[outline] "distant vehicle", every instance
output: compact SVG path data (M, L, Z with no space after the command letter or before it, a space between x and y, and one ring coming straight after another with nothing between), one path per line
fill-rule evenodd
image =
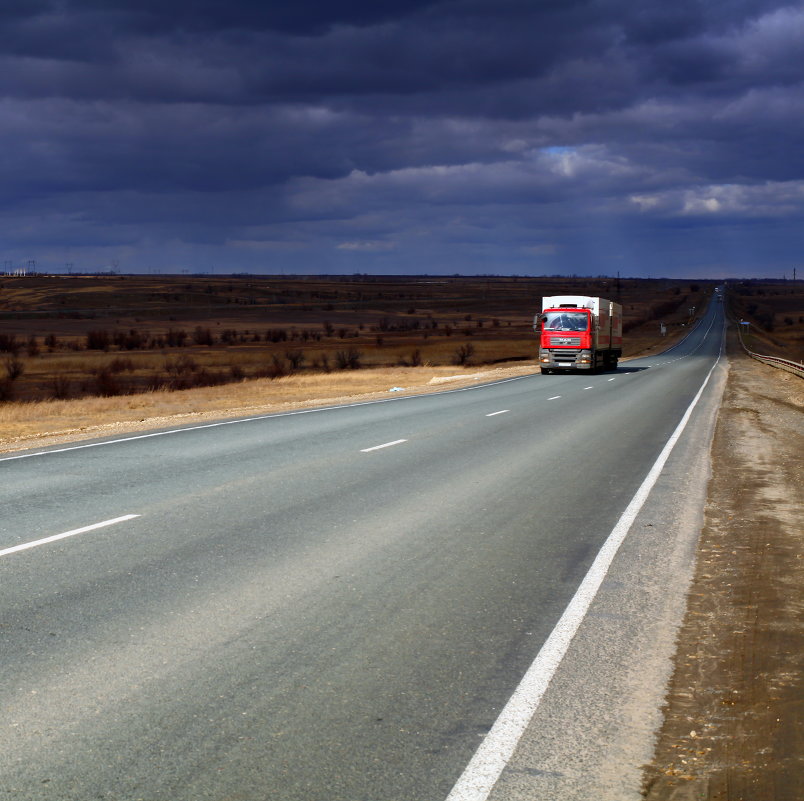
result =
M583 370L595 372L601 369L615 369L622 354L622 306L614 302L597 297L577 296L551 296L542 298L542 311L534 318L534 331L540 334L539 362L543 375L559 371Z

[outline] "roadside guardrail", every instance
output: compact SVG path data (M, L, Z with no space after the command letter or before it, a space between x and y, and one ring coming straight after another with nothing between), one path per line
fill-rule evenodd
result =
M791 373L801 378L804 378L804 364L781 358L760 354L753 351L748 348L743 340L742 327L742 323L738 321L737 328L740 343L746 353L751 357L763 363L773 366Z

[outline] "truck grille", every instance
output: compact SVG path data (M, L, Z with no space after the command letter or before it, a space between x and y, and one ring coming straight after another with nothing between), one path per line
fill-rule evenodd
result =
M581 337L552 337L549 343L553 346L580 346L581 342Z

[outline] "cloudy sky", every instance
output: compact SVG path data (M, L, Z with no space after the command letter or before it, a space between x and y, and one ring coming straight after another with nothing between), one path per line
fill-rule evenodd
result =
M0 253L6 269L34 262L38 270L118 270L122 272L461 273L720 277L804 275L804 6L771 0L183 0L3 0L0 6Z

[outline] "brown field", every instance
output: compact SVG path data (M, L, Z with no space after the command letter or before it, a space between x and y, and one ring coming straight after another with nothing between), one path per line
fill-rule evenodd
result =
M694 306L698 315L712 292L713 282L694 281L538 278L317 277L40 276L0 279L0 449L27 447L45 434L70 439L198 419L287 409L293 405L338 402L403 386L406 392L429 391L457 381L534 371L537 342L531 323L544 295L582 294L608 296L624 304L625 358L660 349L685 333ZM667 324L667 337L659 336L659 321Z
M728 306L732 320L749 322L745 344L749 349L763 354L780 357L804 363L804 281L752 281L729 282L727 296Z
M245 378L269 378L368 367L447 365L473 366L532 359L537 346L531 323L543 295L571 293L619 297L624 306L627 357L656 345L659 320L668 324L671 336L689 321L691 307L701 308L712 287L705 283L621 280L601 279L407 278L339 277L292 278L270 277L209 278L116 276L7 278L0 280L0 352L4 355L2 400L25 401L121 395L150 390L178 389L238 382Z

